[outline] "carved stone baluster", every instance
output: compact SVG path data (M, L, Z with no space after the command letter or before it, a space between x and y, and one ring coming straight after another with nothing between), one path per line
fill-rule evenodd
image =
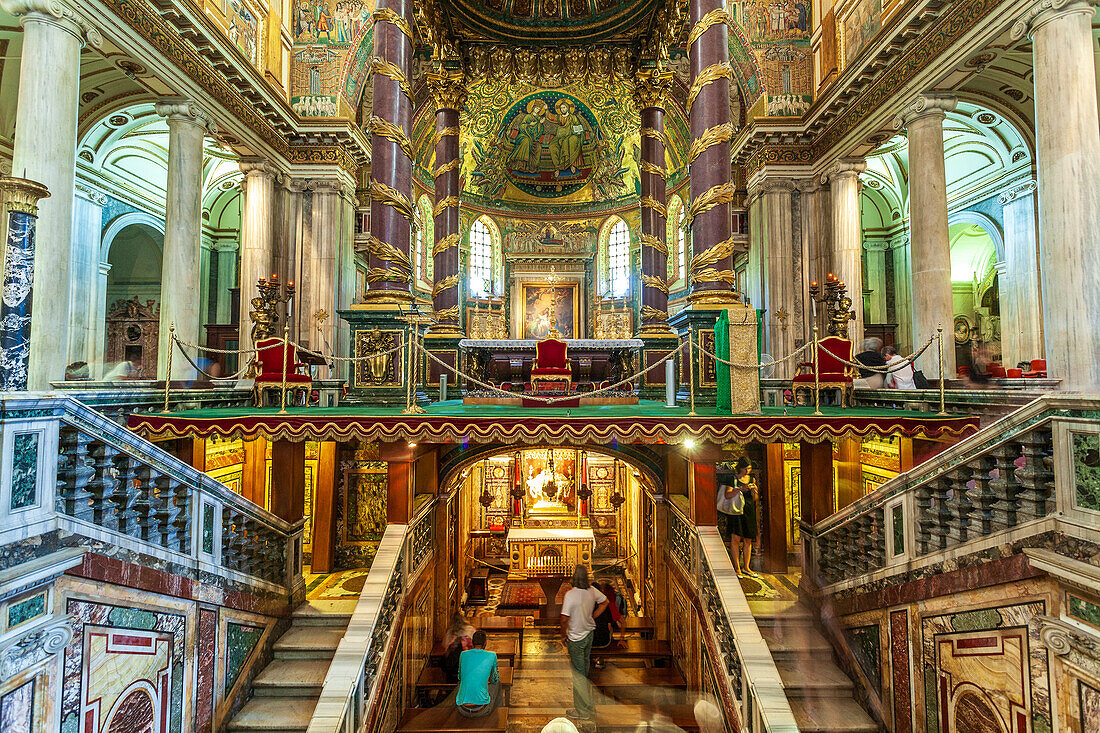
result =
M967 484L971 472L964 469L958 469L944 475L939 479L952 496L947 503L947 535L950 546L966 542L970 536L973 506L970 494L970 490Z
M135 462L133 458L127 454L119 452L113 457L114 471L116 480L114 492L108 497L111 503L115 505L115 514L117 518L118 528L120 532L136 537L140 536L140 530L137 524L137 513L134 506L139 494L134 490Z
M934 484L930 480L917 486L914 492L914 498L916 506L916 537L918 554L924 555L932 550L932 530L936 521L932 514L933 492Z
M1023 467L1016 470L1015 477L1021 489L1017 497L1019 504L1020 522L1045 517L1054 510L1054 484L1051 430L1044 428L1037 428L1020 437L1020 442L1024 463Z
M191 507L191 488L181 482L174 482L172 503L177 507L172 521L174 536L171 548L185 554L191 554L191 528L192 524Z
M239 570L244 542L242 522L242 515L237 511L227 507L223 513L223 522L222 535L223 551L222 556L224 566L234 570Z
M870 540L869 555L871 562L871 568L877 569L885 566L886 548L885 511L881 506L872 511L872 526L868 536Z
M58 495L61 499L59 508L65 514L78 519L91 522L93 518L92 494L89 490L89 485L96 473L90 464L89 448L91 438L75 428L62 427L59 436L59 456L57 482Z
M166 548L171 546L171 538L173 534L173 523L177 510L173 501L175 480L170 475L160 474L153 479L156 496L153 513L156 519L156 537L154 541Z
M933 502L932 511L933 523L931 528L933 549L945 549L948 545L948 539L951 533L953 514L949 503L954 496L957 487L950 474L942 474L932 480L933 490Z
M993 527L995 531L1015 526L1018 522L1018 500L1019 486L1015 477L1015 469L1014 461L1018 456L1018 449L1012 444L1000 444L990 452L995 464L996 476L990 479L989 486L995 500L993 508Z
M996 464L992 455L987 454L979 456L967 464L971 474L971 479L974 483L974 488L971 492L975 506L975 514L974 521L971 526L972 533L977 533L983 536L987 535L994 531L994 508L997 503L997 497L990 487L991 474Z
M96 441L90 445L89 452L94 474L89 486L89 491L92 496L92 523L107 529L118 529L118 519L114 505L108 500L114 493L117 482L115 476L116 471L114 463L115 449L109 445Z
M144 541L155 542L159 540L156 528L155 508L156 504L155 487L155 478L160 475L146 464L137 463L133 470L134 489L135 499L132 506L135 518L136 532L135 536L139 536Z

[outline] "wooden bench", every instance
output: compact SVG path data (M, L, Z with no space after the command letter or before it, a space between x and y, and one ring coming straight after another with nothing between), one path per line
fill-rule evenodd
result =
M628 634L638 634L644 639L652 639L655 632L655 625L652 618L646 617L627 616L623 618L621 622L624 629ZM560 626L560 617L556 616L551 618L536 618L533 623L534 628L556 628Z
M497 653L499 663L506 662L514 667L517 654L517 639L508 637L495 636L487 642L486 650ZM438 667L445 655L445 651L440 640L433 648L429 658L429 665Z
M685 731L699 731L699 726L695 719L693 705L684 704L656 708L648 706L620 704L616 705L596 705L596 728L603 733L610 731L628 731L632 733L638 729L638 723L660 720L669 721L675 726Z
M522 649L526 618L525 616L488 616L474 618L475 625L489 636L518 634L520 648Z
M497 708L487 716L480 718L466 718L459 713L456 707L448 705L425 709L411 709L406 712L397 729L404 733L456 733L470 730L505 733L508 725L508 708L503 706Z
M438 703L456 689L457 684L448 681L442 669L438 667L425 667L415 684L417 699L421 707L429 707ZM513 680L513 667L500 665L498 669L502 695L502 705L507 707L510 703L510 691Z
M623 703L665 706L671 704L687 702L684 693L687 686L684 677L672 667L652 668L624 668L613 666L590 670L590 680L602 693Z
M636 659L651 660L655 662L664 662L671 658L671 647L667 641L637 639L627 639L623 642L604 648L593 648L591 652L592 658L607 659Z

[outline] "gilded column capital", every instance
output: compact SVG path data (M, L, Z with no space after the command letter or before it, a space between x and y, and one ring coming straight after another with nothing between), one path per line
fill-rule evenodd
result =
M635 76L634 95L635 105L639 111L650 108L663 108L673 81L673 73L668 70L662 70L656 68L637 71Z
M827 168L821 177L822 183L827 183L835 179L842 179L851 177L858 178L859 175L866 171L867 165L865 159L853 158L843 158L837 160Z
M465 74L461 71L451 71L444 69L440 69L426 73L426 81L437 110L444 110L449 109L459 111L463 108L468 94L466 86Z
M957 105L957 99L954 95L936 92L930 92L918 95L895 117L893 124L895 129L899 130L908 127L913 121L927 117L937 117L941 120L945 117L946 113L955 109Z
M216 134L217 126L212 117L191 100L179 98L166 98L158 101L155 105L155 111L159 115L167 118L169 122L180 121L199 126L211 134Z
M50 193L45 185L29 179L10 177L0 177L0 203L5 211L16 211L37 217L37 203L40 199L49 197Z
M78 38L82 45L86 43L94 48L101 48L103 40L100 32L65 3L60 0L0 0L0 8L13 15L20 17L22 26L29 22L41 22L56 26Z
M1012 26L1010 33L1012 40L1019 40L1026 36L1031 38L1036 30L1049 22L1074 15L1087 15L1091 18L1095 12L1094 8L1100 4L1100 0L1038 0L1030 5L1021 17Z

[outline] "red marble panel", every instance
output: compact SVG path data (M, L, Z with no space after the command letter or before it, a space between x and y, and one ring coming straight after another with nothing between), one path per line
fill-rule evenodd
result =
M912 703L910 669L910 650L907 613L904 609L890 613L890 636L893 698L894 702L894 733L912 733Z
M217 610L203 608L199 610L198 633L197 703L196 712L196 733L211 733L214 707L214 685L217 627Z

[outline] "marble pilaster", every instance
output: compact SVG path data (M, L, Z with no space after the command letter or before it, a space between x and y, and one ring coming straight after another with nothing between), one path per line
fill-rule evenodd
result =
M253 345L251 334L252 325L250 316L251 300L258 295L258 282L260 278L270 278L272 274L276 274L274 254L274 204L276 171L269 162L257 159L241 160L240 167L244 175L242 182L242 210L241 215L239 284L240 290L239 349L250 349Z
M882 240L869 240L864 243L864 254L866 261L866 280L863 291L867 294L863 300L864 310L864 319L866 323L877 324L887 323L886 272L886 252L888 248L887 242Z
M75 177L76 141L81 49L86 42L99 47L102 38L62 0L2 0L0 4L6 11L18 16L23 29L20 61L18 97L14 108L15 130L12 171L21 176L40 182L49 189L51 196L42 202L38 213L36 257L39 271L50 271L52 281L68 284L70 277L70 255ZM31 327L31 359L29 385L31 389L49 389L49 381L62 379L69 355L69 329L62 324L70 323L70 293L68 287L55 288L50 298L40 298Z
M27 389L30 372L32 308L34 283L36 230L39 200L50 196L46 187L35 181L17 178L2 178L0 182L0 205L7 221L3 276L3 291L0 300L0 391L21 391Z
M101 253L103 222L103 208L106 203L106 196L79 185L73 201L73 223L70 253L70 326L68 363L83 361L90 364L101 359L103 346L102 335L104 324L96 319L100 299L105 299L105 291L98 288L98 269Z
M203 138L206 130L217 131L212 118L190 100L168 99L156 103L156 113L167 118L169 132L168 171L164 244L162 260L159 358L158 375L173 379L194 379L195 371L186 360L173 353L172 374L166 375L167 356L172 346L169 339L169 328L174 323L176 338L190 344L201 344L199 291L202 208L203 159ZM186 347L193 358L198 355L193 347Z
M215 244L213 256L217 258L217 291L214 298L215 306L215 322L221 324L230 323L233 316L230 312L231 304L230 289L238 286L237 260L240 243L229 240L220 240Z
M909 239L907 235L901 235L891 240L889 247L892 259L894 284L894 319L896 323L895 340L899 353L908 354L913 349L912 330L912 281Z
M860 186L859 175L866 170L866 163L861 159L843 159L834 163L826 173L831 189L833 243L832 252L832 272L847 285L848 293L852 300L856 319L849 323L849 338L857 345L862 341L864 330L862 240L862 225L860 213Z
M1008 368L1014 367L1018 362L1041 358L1043 354L1043 324L1037 239L1036 200L1036 185L1033 180L1009 189L999 197L1003 214L1005 253L1004 274L999 279L1002 332L1002 363Z
M1042 298L1043 323L1048 376L1061 379L1064 389L1085 390L1100 388L1100 331L1095 324L1100 323L1100 247L1095 246L1100 224L1100 121L1097 107L1096 46L1091 28L1097 0L1040 0L1031 4L1026 13L1011 29L1016 40L1026 35L1032 40L1033 55L1039 212L1039 253L1043 292L1060 296Z
M955 109L956 99L950 95L930 93L917 96L895 120L895 128L907 128L909 145L910 183L910 211L912 286L912 338L914 347L921 345L941 327L945 336L943 352L944 376L950 379L956 375L954 343L951 338L954 312L952 298L943 124L947 112ZM934 345L915 363L930 380L940 378L937 350Z
M342 196L343 185L338 179L313 179L304 183L303 207L309 207L309 226L303 232L301 264L302 268L291 329L298 342L322 353L333 353L335 346L335 313L340 305L337 301L337 269L346 221ZM323 367L321 373L328 376Z

